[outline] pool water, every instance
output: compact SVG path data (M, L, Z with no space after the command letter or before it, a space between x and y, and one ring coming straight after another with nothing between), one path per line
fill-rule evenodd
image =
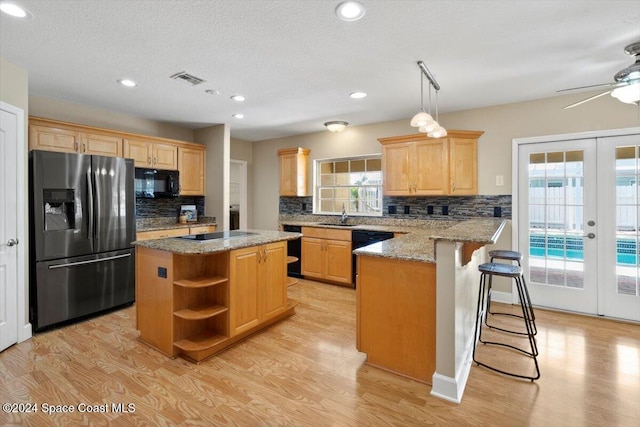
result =
M580 261L584 260L583 249L583 242L581 238L560 236L547 235L547 241L545 246L545 236L538 234L530 234L530 256L566 258L572 260ZM635 240L625 239L621 239L617 241L617 264L634 265L638 265L638 248Z

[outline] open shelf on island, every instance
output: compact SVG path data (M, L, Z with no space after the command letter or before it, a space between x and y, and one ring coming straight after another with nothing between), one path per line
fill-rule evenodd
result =
M174 346L186 352L195 352L205 350L211 348L227 339L225 335L211 331L209 331L187 339L180 340L174 343Z
M298 279L291 277L287 277L287 286L291 286L298 283Z
M174 315L180 318L187 320L200 320L210 318L222 313L228 311L228 307L219 305L205 305L203 306L195 307L181 310L174 312Z
M296 262L300 259L294 256L287 256L287 262L288 264Z
M192 279L183 279L174 281L175 285L187 288L198 288L211 286L224 283L229 280L225 277L216 276L214 277L203 277Z

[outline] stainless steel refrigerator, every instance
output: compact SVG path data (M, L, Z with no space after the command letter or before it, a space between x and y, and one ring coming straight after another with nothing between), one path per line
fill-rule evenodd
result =
M132 159L41 151L29 152L30 215L30 320L35 331L135 302L135 271L134 252L131 243L135 238L134 164Z

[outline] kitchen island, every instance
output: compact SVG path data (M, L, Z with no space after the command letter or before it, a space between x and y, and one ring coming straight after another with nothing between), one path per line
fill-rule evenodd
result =
M505 220L479 219L461 222L451 227L437 230L419 231L367 246L353 252L358 256L356 295L357 349L367 354L367 363L432 385L432 394L450 401L460 402L471 364L479 274L477 268L486 258L484 245L496 243L505 224Z
M297 233L257 230L204 234L136 242L136 288L137 328L140 332L140 340L170 357L181 356L189 360L199 362L256 332L295 313L296 302L287 298L286 241L302 237Z

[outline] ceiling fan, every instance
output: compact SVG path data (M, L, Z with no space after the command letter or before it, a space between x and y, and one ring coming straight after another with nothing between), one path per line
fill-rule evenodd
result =
M588 88L605 87L610 87L611 89L572 104L566 106L564 109L572 108L608 94L625 103L635 104L640 106L640 41L629 45L624 49L625 53L635 57L635 63L626 68L621 70L614 75L614 83L592 85L560 90L556 92L562 92Z

